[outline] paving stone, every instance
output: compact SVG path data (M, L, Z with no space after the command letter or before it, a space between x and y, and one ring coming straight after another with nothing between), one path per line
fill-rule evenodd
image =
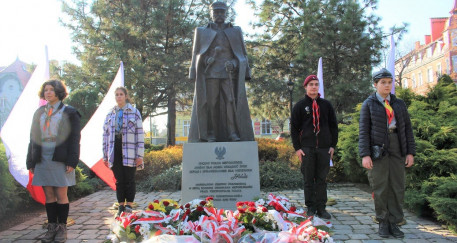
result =
M355 224L351 225L351 227L355 230L366 229L370 229L373 228L369 225L362 225L358 224L360 225L353 225Z
M347 234L343 234L339 233L340 234L336 234L331 237L336 241L343 240L349 240L350 238Z
M369 235L363 234L354 234L350 235L351 239L359 240L370 239L368 236Z
M396 239L392 237L385 239L377 235L378 225L374 223L371 218L374 214L374 204L370 194L360 190L350 183L328 185L328 196L337 200L337 204L326 208L332 215L333 233L332 237L337 242L366 242L370 243L385 242L457 242L457 235L444 228L439 224L417 216L405 210L405 217L408 223L400 228L405 232L405 239ZM116 211L113 207L115 200L115 192L108 188L71 203L70 208L70 216L75 220L76 224L68 227L70 236L66 243L95 242L103 242L109 233L109 228L114 219L113 216ZM33 239L26 239L33 235L42 235L45 231L41 227L46 218L45 213L20 225L0 233L0 243L18 242L21 238L24 242L39 242ZM136 196L139 210L145 208L147 204L155 199L169 198L180 202L180 191L175 192L153 192L147 193L139 192ZM303 190L289 190L271 193L286 195L292 202L299 206L304 206ZM262 197L266 197L270 192L261 192Z

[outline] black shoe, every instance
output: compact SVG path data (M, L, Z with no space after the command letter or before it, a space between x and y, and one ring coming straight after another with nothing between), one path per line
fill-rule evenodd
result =
M307 216L310 217L311 216L315 216L316 214L316 210L312 208L308 208L307 212Z
M133 211L132 207L130 205L126 205L125 208L124 212L128 213L132 213Z
M326 219L331 219L331 215L324 209L323 210L319 210L317 211L317 215L319 218Z
M119 217L122 213L123 212L125 211L125 206L123 205L119 205L118 210L118 211L115 216L115 217Z
M379 236L384 238L388 238L390 234L389 231L389 223L385 221L380 221L379 226L379 230L378 232Z
M394 223L390 223L388 229L391 235L392 235L396 238L402 238L404 237L404 233L399 229L398 225Z

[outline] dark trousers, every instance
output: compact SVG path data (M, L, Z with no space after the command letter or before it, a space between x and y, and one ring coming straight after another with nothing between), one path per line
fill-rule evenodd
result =
M217 134L216 130L220 128L220 122L218 118L220 117L220 106L219 102L221 94L226 104L226 117L227 131L222 131L221 134L225 134L227 132L229 136L235 133L235 123L234 118L235 114L234 105L235 107L232 87L231 80L227 79L206 79L206 94L209 114L208 117L210 120L208 132L208 137L213 137Z
M129 202L133 202L135 197L136 190L135 177L136 167L132 167L124 166L123 163L122 142L122 138L115 137L114 161L112 168L113 173L116 180L116 194L118 202L123 203L126 201Z
M368 178L374 194L374 200L376 217L380 222L388 219L390 223L399 223L404 217L402 206L403 207L404 194L405 190L405 157L401 156L400 146L397 133L393 133L389 135L389 146L387 150L388 152L385 156L380 159L373 161L373 168L368 171Z
M316 210L324 210L327 202L327 187L326 178L329 172L330 166L330 155L328 154L329 148L306 148L301 148L305 154L302 158L301 171L304 176L304 190L305 204L309 210L315 211Z

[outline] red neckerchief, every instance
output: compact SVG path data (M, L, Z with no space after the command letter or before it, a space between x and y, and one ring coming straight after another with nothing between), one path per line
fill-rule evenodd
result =
M317 135L320 131L320 112L319 107L316 100L320 97L320 93L316 98L317 99L312 99L312 98L308 96L310 98L313 100L312 105L313 119L314 133Z

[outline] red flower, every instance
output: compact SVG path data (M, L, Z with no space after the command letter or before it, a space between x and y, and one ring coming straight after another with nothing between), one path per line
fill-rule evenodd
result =
M140 225L136 225L135 227L135 231L137 234L141 232L139 231L140 229Z
M238 212L241 214L245 213L245 209L240 208L239 207Z
M204 208L200 206L199 206L195 209L198 211L204 211Z
M239 201L239 202L236 203L237 208L238 207L240 207L244 206L244 202Z
M268 212L268 209L266 207L262 207L262 212Z
M183 235L184 233L183 229L182 231L181 229L179 232L179 235Z
M275 206L274 206L276 210L277 211L281 211L281 208L279 204L275 204Z
M211 201L215 198L211 197L208 197L207 196L206 201Z
M163 201L163 204L165 207L169 205L170 203L167 201Z
M185 208L190 208L190 204L188 202L186 205L185 203Z
M250 212L254 213L258 210L254 207L250 207L249 210Z
M182 210L185 208L181 205L179 208Z
M157 200L152 201L155 203L159 203L159 200L155 199Z
M154 210L154 206L151 204L149 204L148 207L150 210Z
M251 202L247 202L248 206L251 207L255 207L255 202L249 201Z
M201 201L200 204L202 206L206 205L206 201Z
M196 228L197 231L201 231L202 229L202 228L199 224Z
M188 214L192 213L191 212L190 209L187 209L185 213Z
M295 212L296 211L296 207L292 206L290 209L290 211Z

